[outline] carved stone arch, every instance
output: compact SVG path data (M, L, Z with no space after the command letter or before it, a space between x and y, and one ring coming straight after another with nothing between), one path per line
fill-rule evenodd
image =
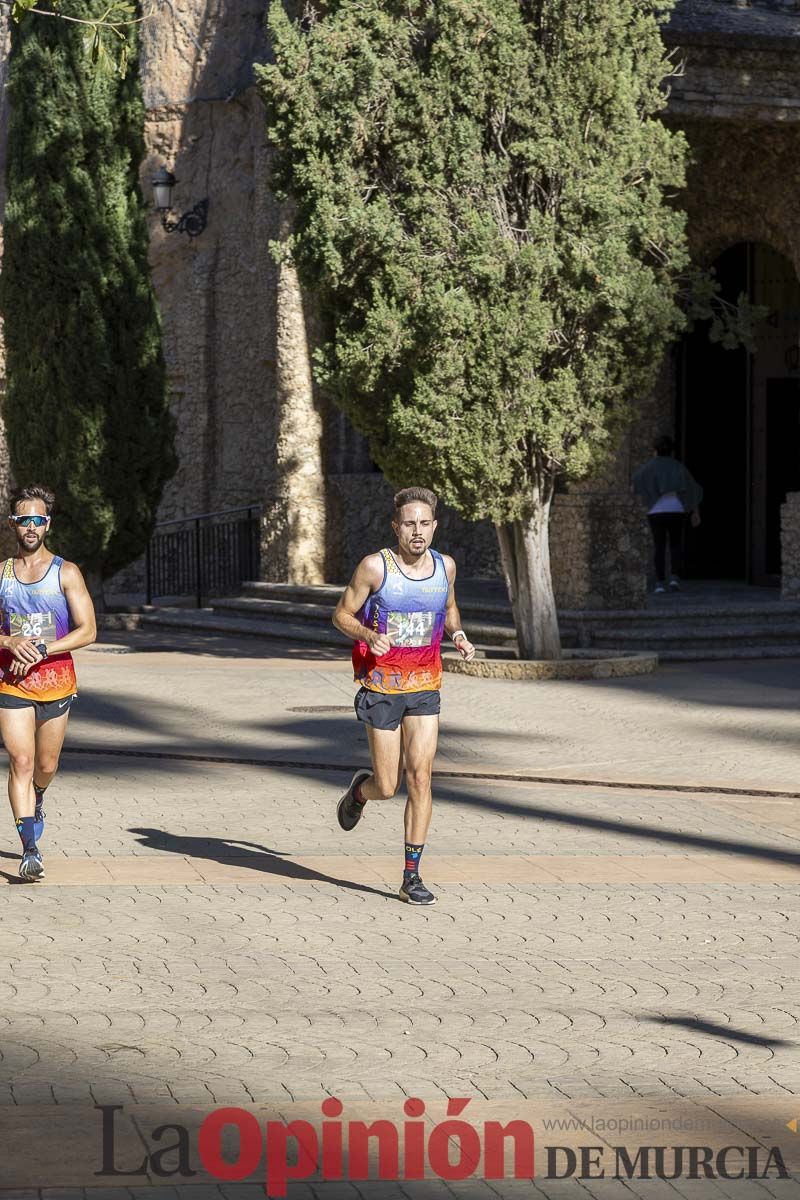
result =
M747 243L763 246L780 254L794 265L796 271L800 266L800 247L793 244L792 239L765 222L753 223L704 234L702 238L692 238L690 229L689 241L693 262L700 267L707 268L712 267L722 254L736 246Z

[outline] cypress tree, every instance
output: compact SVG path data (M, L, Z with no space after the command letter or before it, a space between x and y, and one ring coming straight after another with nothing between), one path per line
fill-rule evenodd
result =
M86 27L31 14L12 29L6 219L0 294L7 352L7 391L3 408L13 476L18 481L44 481L57 493L57 515L52 548L81 564L92 578L107 578L141 554L150 535L164 484L174 471L173 422L169 411L158 313L148 267L148 236L137 171L144 154L143 109L136 67L136 27L126 29L128 73L94 64L85 47ZM69 15L90 19L101 17L106 0L71 0Z
M320 380L370 441L372 456L394 484L425 483L468 518L490 517L497 526L523 657L558 657L560 646L549 564L548 520L556 479L586 476L607 451L632 399L648 390L666 345L685 324L678 293L688 262L683 213L669 200L684 184L685 141L661 122L665 80L672 70L659 35L668 0L329 0L297 20L290 3L269 8L274 61L260 70L272 138L278 149L276 184L296 200L297 222L289 252L326 309L330 331L318 367Z

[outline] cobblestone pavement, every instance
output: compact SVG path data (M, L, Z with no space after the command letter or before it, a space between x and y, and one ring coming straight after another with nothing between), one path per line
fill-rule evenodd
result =
M321 1120L321 1101L335 1096L345 1105L341 1121L406 1120L404 1101L420 1097L427 1136L445 1119L448 1098L469 1098L464 1117L479 1131L487 1120L529 1120L537 1142L536 1181L466 1180L292 1184L289 1195L300 1200L445 1200L449 1197L741 1198L800 1195L798 1032L800 957L800 799L747 795L748 787L791 793L793 663L674 669L644 681L542 685L448 678L437 803L422 874L439 898L434 909L408 909L399 902L401 800L370 806L358 830L347 836L334 823L335 802L364 752L363 736L350 712L347 668L330 657L237 660L234 645L177 643L169 654L152 638L136 636L80 657L81 692L62 772L47 798L46 881L34 887L17 884L13 827L0 840L0 1195L56 1200L248 1200L262 1194L263 1162L243 1182L211 1183L198 1156L197 1129L207 1113L224 1105L244 1108L263 1121ZM760 1175L775 1145L793 1178L616 1179L617 1148L645 1146L709 1146L713 1164L724 1146L750 1147ZM458 772L558 774L564 765L596 780L601 745L619 765L621 788L459 776ZM607 1178L579 1178L581 1146L598 1148ZM102 1106L115 1105L113 1159L103 1161ZM186 1174L179 1175L176 1130L153 1132L177 1124L187 1129ZM547 1146L560 1174L575 1154L576 1176L549 1179ZM669 791L691 779L735 791Z

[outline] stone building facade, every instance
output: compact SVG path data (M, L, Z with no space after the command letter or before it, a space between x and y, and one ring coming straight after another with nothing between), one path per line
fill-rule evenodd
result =
M270 149L252 67L268 54L264 34L265 0L159 0L143 26L141 71L146 111L146 157L141 166L142 189L149 198L152 171L164 162L178 177L173 203L178 213L207 198L209 218L205 232L195 239L164 232L155 212L151 220L151 266L162 315L170 394L177 423L179 467L160 506L162 520L256 503L263 505L262 578L307 583L344 580L364 547L384 540L391 489L373 468L361 438L319 398L312 381L313 312L291 269L274 265L268 245L291 228L291 216L270 193ZM769 414L800 378L795 360L800 311L792 290L800 263L800 153L800 3L721 0L680 0L664 37L684 69L674 82L666 119L684 129L695 156L687 196L692 246L697 259L710 264L731 247L744 247L729 272L733 287L739 274L757 301L759 287L772 308L756 353L736 361L745 395L741 454L729 464L747 495L744 499L747 578L767 577L763 523L775 507L775 479L770 482ZM653 432L675 429L699 479L707 469L708 415L699 395L714 376L716 360L688 344L669 356L654 394L641 400L635 421L603 476L557 497L552 518L552 554L557 595L562 608L632 608L645 602L649 548L646 527L629 489L631 473L647 457ZM444 512L438 539L469 577L499 577L500 571L493 529ZM141 590L141 562L114 581L117 592ZM0 105L0 168L5 113ZM5 69L7 46L0 46L0 73Z

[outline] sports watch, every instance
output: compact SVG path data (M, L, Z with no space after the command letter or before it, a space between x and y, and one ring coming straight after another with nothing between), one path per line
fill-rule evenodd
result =
M41 642L34 643L36 650L41 654L43 658L47 658L48 650L47 644L43 641L39 641Z

